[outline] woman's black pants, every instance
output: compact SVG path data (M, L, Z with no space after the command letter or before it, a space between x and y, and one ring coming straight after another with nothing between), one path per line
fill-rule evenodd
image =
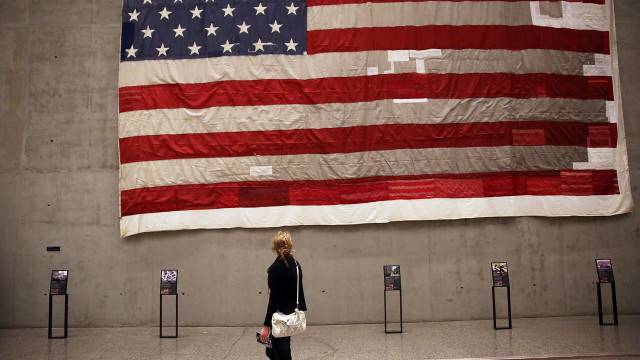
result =
M272 347L270 348L266 347L266 353L267 357L271 360L291 360L290 337L286 337L278 338L271 337L271 341Z

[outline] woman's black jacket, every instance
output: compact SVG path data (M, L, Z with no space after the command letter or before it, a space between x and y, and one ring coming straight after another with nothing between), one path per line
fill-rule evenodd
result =
M289 256L286 262L278 257L268 269L268 285L270 293L268 306L264 322L265 326L271 327L271 320L273 313L280 311L285 314L289 314L295 311L296 305L296 262L294 258ZM302 269L298 263L299 273L299 302L298 309L303 311L307 310L304 294Z

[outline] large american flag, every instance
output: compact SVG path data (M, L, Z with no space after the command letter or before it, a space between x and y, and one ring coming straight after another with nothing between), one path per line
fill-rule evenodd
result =
M528 1L512 0L371 0L123 0L119 85L120 211L122 236L151 231L202 228L255 227L313 224L345 224L475 217L535 215L547 216L610 215L630 211L633 205L630 193L626 149L619 99L617 64L611 20L613 5L605 0Z

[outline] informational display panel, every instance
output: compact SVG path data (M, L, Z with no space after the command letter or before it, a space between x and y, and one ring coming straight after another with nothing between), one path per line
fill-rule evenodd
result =
M67 288L69 272L68 270L52 270L51 276L50 287L50 295L65 295L67 292Z
M163 295L177 295L177 290L178 270L164 269L161 272L161 276L160 293Z
M384 277L384 283L385 291L401 290L401 280L400 265L383 265Z
M509 278L507 262L492 262L491 265L492 276L493 282L493 286L501 287L502 286L509 286Z
M604 283L614 283L614 277L611 259L595 259L599 282Z

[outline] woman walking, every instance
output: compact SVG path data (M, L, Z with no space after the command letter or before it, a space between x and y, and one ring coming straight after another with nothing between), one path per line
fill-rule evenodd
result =
M276 259L268 269L268 285L270 293L268 306L263 326L260 332L260 341L266 344L269 339L272 347L266 347L266 354L270 360L290 360L291 356L290 337L284 337L276 338L271 335L271 325L272 317L275 312L281 312L284 314L292 314L296 308L302 311L307 311L303 288L302 275L302 269L300 265L293 256L293 241L290 233L286 231L279 231L272 239L272 249L277 255ZM299 285L299 299L296 297Z

